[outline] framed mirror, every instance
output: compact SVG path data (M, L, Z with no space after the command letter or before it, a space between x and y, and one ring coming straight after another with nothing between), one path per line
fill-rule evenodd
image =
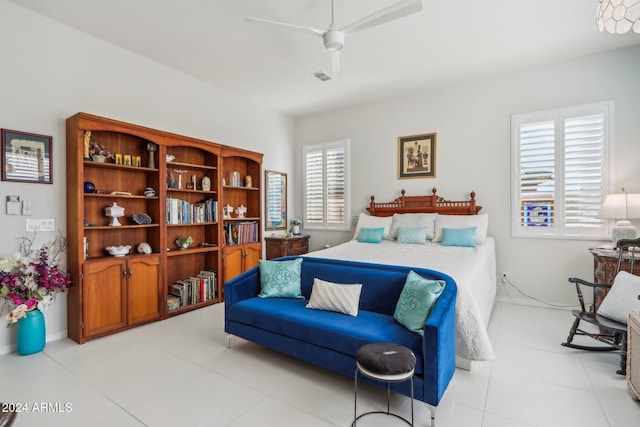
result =
M265 224L265 230L287 230L287 174L279 172L265 170Z

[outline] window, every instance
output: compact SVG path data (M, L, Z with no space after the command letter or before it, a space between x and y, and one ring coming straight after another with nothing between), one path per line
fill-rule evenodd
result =
M303 170L304 174L303 181L303 228L308 229L337 230L350 230L350 221L349 188L350 184L349 173L349 154L350 140L307 146L303 147Z
M610 152L613 143L609 135L613 121L613 101L512 116L512 137L514 172L512 183L512 236L517 237L593 238L606 237L609 233L609 224L596 217L605 195L610 189Z

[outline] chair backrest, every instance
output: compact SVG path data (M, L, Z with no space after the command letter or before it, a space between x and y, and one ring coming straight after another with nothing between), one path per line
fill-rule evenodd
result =
M628 262L629 268L627 271L634 275L634 270L636 263L640 263L640 238L636 239L622 239L617 242L616 247L619 253L617 265L615 273L613 276L619 272L624 264Z

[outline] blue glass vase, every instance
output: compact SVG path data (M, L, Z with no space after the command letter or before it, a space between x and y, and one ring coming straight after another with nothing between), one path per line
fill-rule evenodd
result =
M33 354L41 351L44 349L46 341L46 336L45 321L43 313L38 309L26 312L26 317L18 320L17 329L17 350L18 354L25 355Z

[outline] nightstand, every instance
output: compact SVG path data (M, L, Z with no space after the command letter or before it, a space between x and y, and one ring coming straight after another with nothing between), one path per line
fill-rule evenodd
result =
M308 245L309 239L309 235L295 235L291 237L282 237L278 236L268 237L265 238L266 244L266 260L286 256L295 256L305 254L310 250Z

